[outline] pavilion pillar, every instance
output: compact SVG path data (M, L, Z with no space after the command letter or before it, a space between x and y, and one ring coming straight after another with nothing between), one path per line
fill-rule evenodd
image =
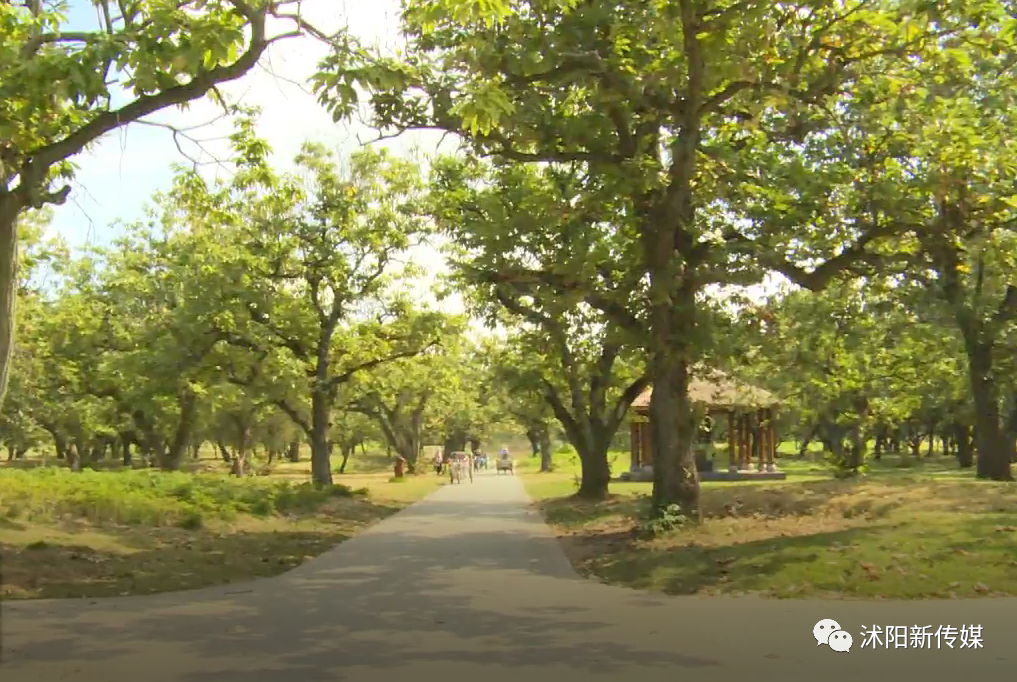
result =
M729 463L728 468L729 472L734 473L738 472L738 460L739 454L737 450L738 445L738 441L736 429L736 415L732 409L728 413L728 445Z
M776 472L776 466L775 462L776 446L774 412L772 408L767 410L768 417L767 422L768 438L770 446L769 449L769 460L766 471L770 472Z
M759 409L756 413L757 424L754 432L759 440L758 447L758 460L757 471L762 472L765 470L765 461L768 456L768 440L767 435L768 423L765 418L765 410Z
M638 469L641 462L641 435L640 422L634 421L630 423L630 451L631 455L630 468L633 471Z
M739 432L739 470L745 469L750 456L749 433L749 426L748 415L744 413L740 415L739 422L740 427Z
M643 422L640 424L641 442L641 467L649 466L653 466L654 462L654 445L652 441L652 434L649 426L649 422Z

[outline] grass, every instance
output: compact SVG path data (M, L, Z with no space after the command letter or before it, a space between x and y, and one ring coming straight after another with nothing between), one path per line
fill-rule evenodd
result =
M973 480L973 474L956 470L948 459L934 459L902 468L895 460L873 464L866 475L854 480L833 480L824 467L808 462L783 460L777 464L789 474L787 481L703 483L702 491L704 523L654 535L645 533L651 483L611 483L611 497L601 503L572 500L575 473L566 464L552 474L525 474L524 481L549 523L557 529L567 552L578 571L606 582L673 594L758 594L771 597L876 598L914 599L1017 595L1017 485Z
M282 573L318 555L437 488L444 479L425 475L390 482L390 472L349 474L336 478L342 485L322 491L307 484L309 463L288 464L272 475L234 479L218 473L167 473L148 470L87 471L76 474L56 467L0 468L0 550L3 560L3 599L96 597L166 592L242 581Z

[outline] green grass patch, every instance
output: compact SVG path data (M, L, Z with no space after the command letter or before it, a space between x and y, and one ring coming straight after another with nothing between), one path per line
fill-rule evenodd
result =
M225 476L170 473L147 470L110 472L86 471L75 473L63 468L41 467L32 469L0 469L0 511L8 518L37 519L71 517L98 523L157 526L180 525L193 528L202 519L232 520L239 515L266 516L274 514L307 513L319 507L331 498L350 496L355 492L342 484L322 490L309 484L256 478L238 479Z
M702 488L703 524L682 526L649 538L645 532L651 483L611 484L612 496L598 503L569 498L574 489L568 475L528 475L525 483L549 522L559 530L564 546L577 570L607 582L675 594L758 594L771 597L874 598L912 599L1017 595L1017 489L1015 485L972 480L969 474L929 472L888 468L854 480L836 480L802 471L785 481L705 483Z
M306 483L308 472L300 476L231 478L213 473L168 473L151 470L89 471L73 473L66 469L41 467L32 469L0 468L0 551L4 556L4 582L0 598L102 597L190 589L276 575L314 557L441 486L443 479L417 476L390 483L386 474L345 474L342 485L320 490Z

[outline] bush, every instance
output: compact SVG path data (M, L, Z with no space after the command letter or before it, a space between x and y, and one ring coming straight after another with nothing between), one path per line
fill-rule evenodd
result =
M313 512L330 498L366 494L366 490L354 491L345 486L318 488L311 485L249 478L239 479L221 476L161 472L150 470L102 472L88 470L77 473L61 468L40 467L32 469L0 469L0 507L8 517L35 518L58 518L66 515L98 522L138 525L201 527L206 519L232 520L239 514L262 516L291 513Z
M672 504L665 508L660 516L647 520L640 524L639 531L640 535L649 538L661 536L682 528L687 524L688 520L684 515L678 505Z

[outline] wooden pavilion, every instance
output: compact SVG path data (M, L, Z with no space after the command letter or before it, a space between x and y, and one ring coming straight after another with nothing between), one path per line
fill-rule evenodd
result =
M704 480L784 479L787 475L776 470L775 412L780 400L766 390L738 382L719 370L696 367L690 380L689 395L697 412L703 419L703 426L694 448L700 478ZM649 406L653 388L648 388L633 402L630 417L631 441L631 469L621 478L632 480L652 479L653 447L649 425ZM713 428L717 421L726 417L729 460L726 471L713 469ZM753 454L758 461L753 469Z

